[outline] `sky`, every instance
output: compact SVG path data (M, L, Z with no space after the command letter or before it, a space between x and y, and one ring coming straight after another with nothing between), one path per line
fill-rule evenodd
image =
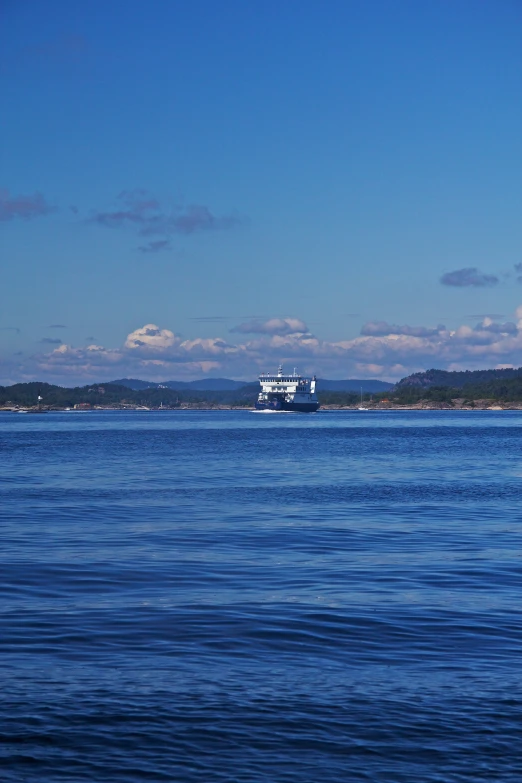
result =
M0 0L0 89L3 119L0 152L0 384L36 380L72 385L130 377L159 381L225 377L249 380L279 364L324 377L397 379L428 368L469 369L522 365L522 3L518 0L265 0L77 0Z

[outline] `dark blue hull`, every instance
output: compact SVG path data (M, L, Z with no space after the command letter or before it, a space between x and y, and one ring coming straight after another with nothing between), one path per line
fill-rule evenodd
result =
M295 403L278 400L272 400L268 402L256 402L255 406L257 410L283 411L302 412L314 412L318 410L320 406L319 402L303 403Z

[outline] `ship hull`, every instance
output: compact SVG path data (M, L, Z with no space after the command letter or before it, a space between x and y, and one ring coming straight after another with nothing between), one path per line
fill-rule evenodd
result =
M317 402L303 403L296 403L278 400L273 400L266 402L256 402L255 406L257 410L277 411L298 412L309 413L317 411L321 405Z

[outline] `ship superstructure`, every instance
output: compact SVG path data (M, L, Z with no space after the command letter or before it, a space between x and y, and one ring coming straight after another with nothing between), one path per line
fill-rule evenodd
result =
M281 364L276 374L263 374L259 376L261 388L256 405L257 410L312 412L317 411L320 405L316 393L316 377L305 379L294 370L293 374L284 374Z

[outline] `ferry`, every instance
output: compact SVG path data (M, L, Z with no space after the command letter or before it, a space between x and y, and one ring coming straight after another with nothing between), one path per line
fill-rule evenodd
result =
M257 410L272 411L316 412L320 406L316 393L316 377L305 379L295 371L290 375L284 375L282 366L280 365L276 374L261 374L259 378L261 389L255 406Z

